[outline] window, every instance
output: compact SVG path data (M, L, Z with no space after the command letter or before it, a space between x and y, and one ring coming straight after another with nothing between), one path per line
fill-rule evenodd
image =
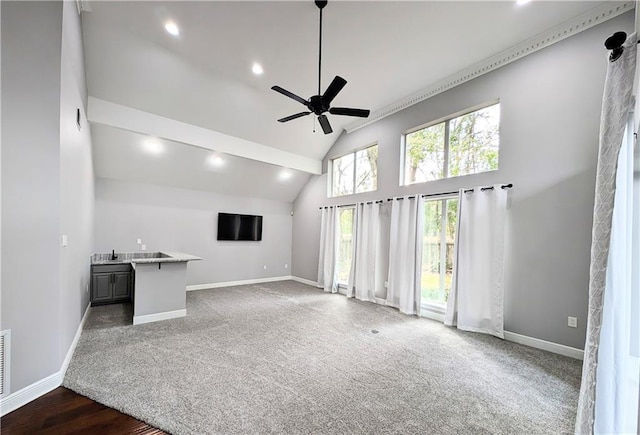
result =
M458 198L425 201L424 210L424 226L421 283L421 295L423 303L439 305L444 305L447 301L451 289L452 281L454 246L458 207Z
M377 165L378 149L377 144L369 147L335 159L332 162L333 169L332 174L332 196L340 196L377 190Z
M500 104L495 104L405 134L404 139L404 185L484 172L498 169L499 146L499 130Z
M347 285L351 269L352 255L353 222L354 212L354 207L345 208L339 208L338 215L339 222L338 235L337 266L338 285L339 284Z

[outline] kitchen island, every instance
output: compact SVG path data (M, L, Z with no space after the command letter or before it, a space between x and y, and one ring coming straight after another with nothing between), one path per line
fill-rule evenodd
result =
M101 282L94 277L101 275L99 268L119 266L130 264L133 271L131 281L131 298L133 305L133 321L134 325L186 316L186 274L188 261L201 260L200 257L178 252L156 252L152 253L140 253L96 254L92 257L92 274L94 283ZM92 288L92 305L95 305L95 295L105 294L98 292L96 288ZM116 279L110 278L109 282L116 283Z

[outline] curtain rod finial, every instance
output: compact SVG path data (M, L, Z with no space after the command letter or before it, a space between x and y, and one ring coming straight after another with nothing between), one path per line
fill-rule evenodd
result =
M623 31L619 31L607 38L604 44L606 48L612 51L609 57L610 62L616 61L622 54L624 50L623 45L627 38L627 34Z

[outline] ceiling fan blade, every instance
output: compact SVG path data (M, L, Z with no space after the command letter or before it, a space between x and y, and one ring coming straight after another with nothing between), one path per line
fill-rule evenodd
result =
M333 132L333 131L329 122L329 121L325 115L320 115L319 117L318 115L318 120L325 134L329 134Z
M283 122L281 123L287 122L294 119L311 114L311 112L307 111L303 112L302 112L283 118L278 120L278 122Z
M308 101L278 86L272 86L272 88L271 89L286 96L295 100L306 106L308 106Z
M340 76L336 76L326 90L322 97L323 102L328 106L345 85L346 85L347 81Z
M371 110L350 108L334 107L329 110L329 113L336 115L351 116L357 117L361 117L365 118L369 116Z

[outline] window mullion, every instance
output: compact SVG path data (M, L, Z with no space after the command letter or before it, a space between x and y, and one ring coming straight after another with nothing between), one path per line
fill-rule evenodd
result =
M450 125L450 120L445 122L444 152L443 173L443 178L449 178L449 147Z
M444 302L445 292L446 266L446 257L447 249L446 242L447 208L447 200L443 198L441 208L442 212L441 219L440 250L440 271L439 284L440 300Z
M357 152L354 152L353 155L353 191L350 193L355 194L356 192L356 174L357 156Z

